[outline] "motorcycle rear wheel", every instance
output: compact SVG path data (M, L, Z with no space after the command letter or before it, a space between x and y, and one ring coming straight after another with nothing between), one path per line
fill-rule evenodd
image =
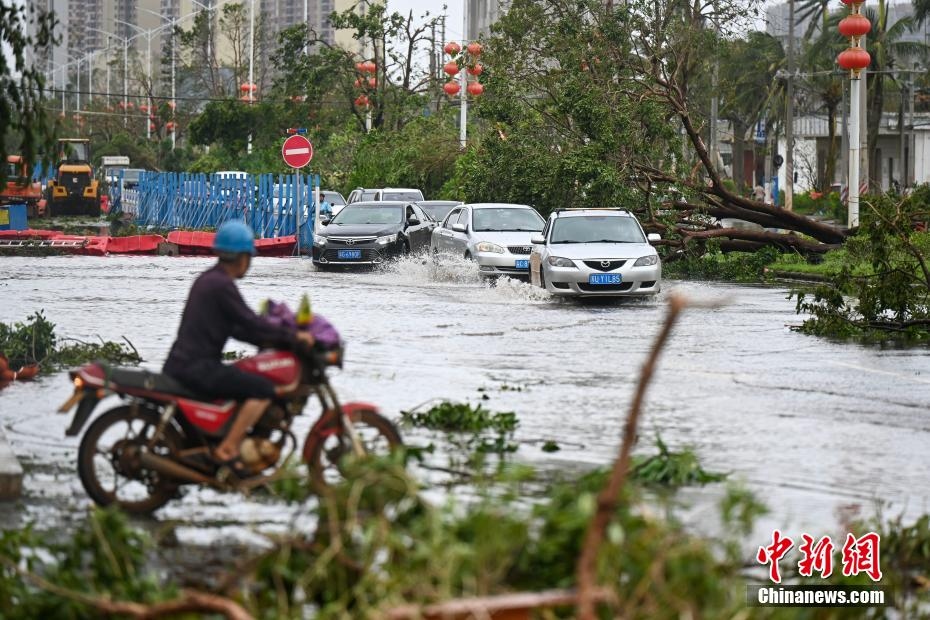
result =
M341 473L341 459L351 452L351 439L345 435L340 438L337 433L326 433L324 427L323 432L313 433L308 437L305 453L312 487L318 493L324 493L333 485L344 479ZM393 423L373 409L357 409L351 415L351 421L367 454L383 456L403 445L400 435ZM334 417L331 424L338 425L339 421Z
M78 473L83 486L93 501L101 506L117 505L127 512L137 514L148 514L160 508L174 497L178 485L163 474L143 467L139 461L138 451L145 448L159 424L157 412L141 408L135 415L130 406L120 406L106 412L93 422L83 437L78 450ZM177 452L183 441L176 429L169 425L153 449L158 455L167 456Z

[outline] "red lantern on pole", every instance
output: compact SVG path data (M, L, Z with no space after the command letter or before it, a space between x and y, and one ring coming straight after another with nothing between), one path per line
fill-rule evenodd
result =
M483 48L480 44L476 42L472 42L467 45L466 48L469 54L473 56L477 56L481 54Z
M150 131L156 131L157 128L156 127L155 123L150 123L149 126Z
M354 82L354 86L357 88L361 88L363 83L362 80L362 78L356 78L356 80Z
M484 86L479 82L475 81L468 84L467 89L468 93L473 96L477 96L481 95L484 91Z
M377 79L374 77L372 77L368 79L368 87L371 89L375 89L377 86Z
M365 63L360 61L355 63L355 67L358 72L362 73L366 72L364 67Z
M176 123L172 121L170 121L166 123L166 129L170 132L174 132L176 128Z
M369 98L365 95L361 95L354 100L355 105L361 107L367 107L370 103Z
M458 82L454 81L450 81L443 85L443 89L446 94L450 96L454 96L458 94L460 90L460 86Z
M443 71L450 76L453 76L459 73L459 68L456 62L452 61L448 61L443 67Z
M467 71L470 75L475 76L480 76L483 72L483 66L480 64L476 64L468 68Z
M362 64L364 65L363 72L373 73L372 74L376 72L377 68L376 64L372 61L369 60Z
M867 68L871 62L871 56L867 51L860 47L850 47L840 53L837 59L839 65L843 68L857 73L863 69Z
M839 32L845 37L854 38L858 38L867 35L871 29L871 21L860 13L856 13L848 16L839 22L838 28Z
M444 52L448 55L452 55L452 56L456 55L461 51L461 47L458 43L454 42L449 42L443 47Z

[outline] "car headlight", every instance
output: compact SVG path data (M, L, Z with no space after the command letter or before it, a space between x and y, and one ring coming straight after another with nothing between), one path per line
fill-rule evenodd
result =
M503 254L505 249L501 246L493 243L487 242L481 242L476 245L476 251L479 252L498 253Z
M390 244L396 242L398 236L395 232L395 234L382 236L377 238L376 243L379 245L385 245Z
M325 237L321 235L315 235L317 234L313 235L313 242L318 245L325 245L327 241L327 237Z
M655 255L644 256L640 258L634 263L634 267L645 266L652 266L658 264L658 256L654 254Z
M552 266L570 268L574 268L576 267L573 261L569 259L555 256L549 256L547 262Z

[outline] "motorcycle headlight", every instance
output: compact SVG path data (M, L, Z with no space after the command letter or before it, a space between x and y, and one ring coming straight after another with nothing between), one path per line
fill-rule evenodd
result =
M501 246L493 243L487 242L481 242L476 245L476 252L498 253L503 254L505 249Z
M547 260L550 265L557 267L574 268L576 267L573 261L569 259L561 257L550 256Z
M313 242L318 245L325 245L327 241L327 237L326 237L314 234L316 235L313 235Z
M396 242L398 234L393 234L389 235L382 236L377 238L376 243L379 245L385 245L390 244Z
M635 267L644 266L652 266L658 263L658 255L650 255L639 258L634 264Z

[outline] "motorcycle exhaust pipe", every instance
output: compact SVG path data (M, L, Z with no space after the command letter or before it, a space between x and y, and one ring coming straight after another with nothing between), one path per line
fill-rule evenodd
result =
M224 488L215 478L205 475L193 469L180 464L172 460L159 456L148 451L142 451L140 458L141 464L145 467L178 479L213 486L219 488Z

